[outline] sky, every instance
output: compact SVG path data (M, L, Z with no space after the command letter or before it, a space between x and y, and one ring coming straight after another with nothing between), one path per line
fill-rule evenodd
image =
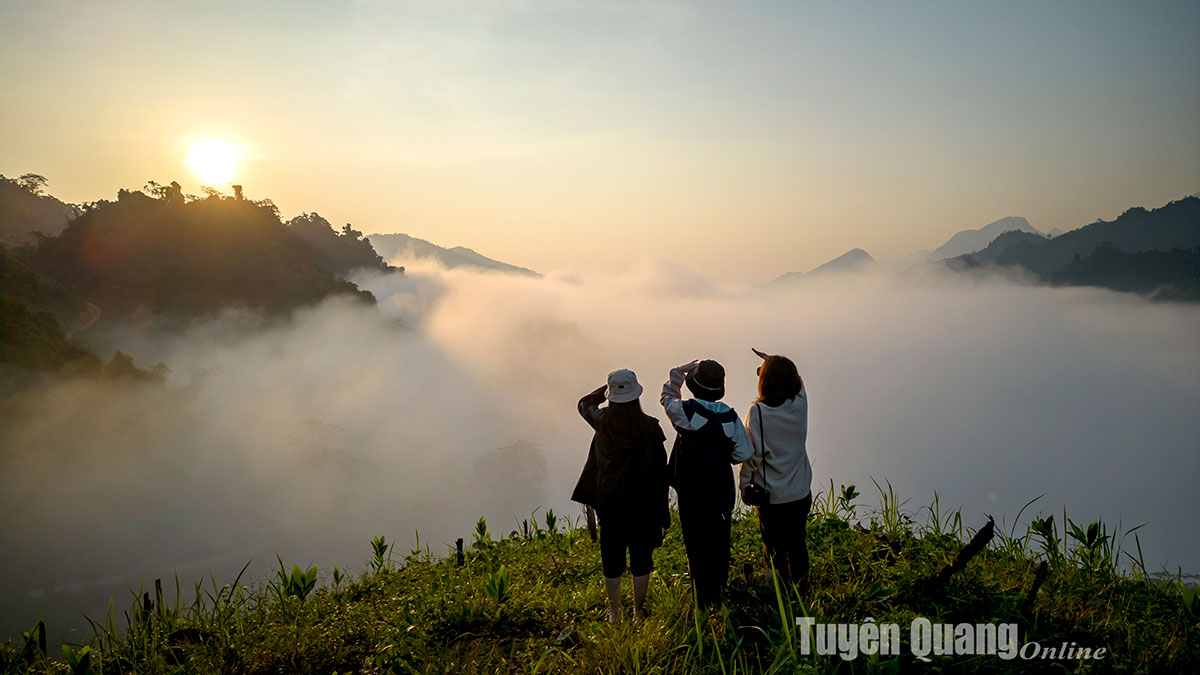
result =
M0 174L45 174L51 192L72 203L114 196L118 188L178 180L189 193L201 190L185 158L197 139L224 139L242 152L234 178L251 198L270 197L287 217L309 210L368 233L401 231L445 246L464 245L501 260L542 271L573 269L621 273L641 259L680 259L718 280L759 284L785 272L809 269L856 246L883 260L938 246L955 232L1016 214L1043 230L1078 227L1135 206L1156 207L1200 188L1200 3L986 3L446 2L95 3L9 0L0 7Z

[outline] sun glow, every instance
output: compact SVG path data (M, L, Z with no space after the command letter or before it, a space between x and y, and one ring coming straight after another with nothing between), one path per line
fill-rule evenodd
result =
M230 183L233 177L240 154L234 146L226 141L211 139L202 139L196 141L189 152L187 158L188 165L203 183L221 185Z

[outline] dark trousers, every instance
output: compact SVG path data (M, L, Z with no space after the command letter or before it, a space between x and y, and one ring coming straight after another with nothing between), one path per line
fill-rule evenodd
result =
M680 493L678 500L678 508L681 526L688 562L689 572L698 603L703 607L719 603L727 580L730 558L731 511L712 507L712 495L691 496Z
M781 583L794 582L803 593L808 589L809 559L806 541L806 529L807 519L812 503L811 494L803 499L780 504L769 504L758 507L760 526L768 561L772 566Z
M652 552L654 546L643 518L616 511L598 511L600 547L603 573L606 578L617 578L622 576L626 569L626 550L629 554L629 568L634 576L642 576L650 574L653 569Z

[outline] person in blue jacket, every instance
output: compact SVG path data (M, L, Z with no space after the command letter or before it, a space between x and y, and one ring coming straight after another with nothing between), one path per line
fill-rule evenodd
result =
M667 481L676 491L682 532L696 601L701 606L711 606L720 602L728 576L730 557L731 517L736 498L732 465L739 464L751 456L753 447L737 413L723 402L725 373L721 364L712 360L697 360L672 369L662 391L661 402L677 434L667 465ZM681 399L681 388L685 383L694 398Z

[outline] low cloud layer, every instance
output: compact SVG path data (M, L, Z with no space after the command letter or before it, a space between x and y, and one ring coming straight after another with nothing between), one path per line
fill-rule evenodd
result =
M1200 504L1191 483L1200 472L1200 422L1192 410L1200 396L1200 309L1086 289L1057 289L945 279L830 278L781 292L723 286L677 262L647 261L614 278L562 271L537 279L409 266L408 274L358 278L380 299L377 309L330 302L273 325L235 311L177 334L92 335L98 350L123 349L143 367L162 360L172 369L166 385L56 384L27 395L0 430L0 509L11 515L0 537L0 603L5 634L49 611L102 613L98 598L178 571L183 581L234 573L251 557L262 572L279 552L288 563L361 567L372 535L387 534L404 553L417 542L440 554L485 515L495 532L515 529L534 507L578 514L568 497L585 455L590 431L575 413L574 402L617 368L633 368L647 389L641 405L662 418L656 397L669 368L696 358L716 358L728 370L727 401L743 414L757 386L752 346L796 359L808 388L815 487L854 482L872 499L871 479L889 480L913 511L939 493L944 507L961 508L968 523L978 526L988 513L1011 520L1025 501L1046 494L1031 510L1147 527L1139 531L1148 566L1200 571L1200 547L1186 534Z

